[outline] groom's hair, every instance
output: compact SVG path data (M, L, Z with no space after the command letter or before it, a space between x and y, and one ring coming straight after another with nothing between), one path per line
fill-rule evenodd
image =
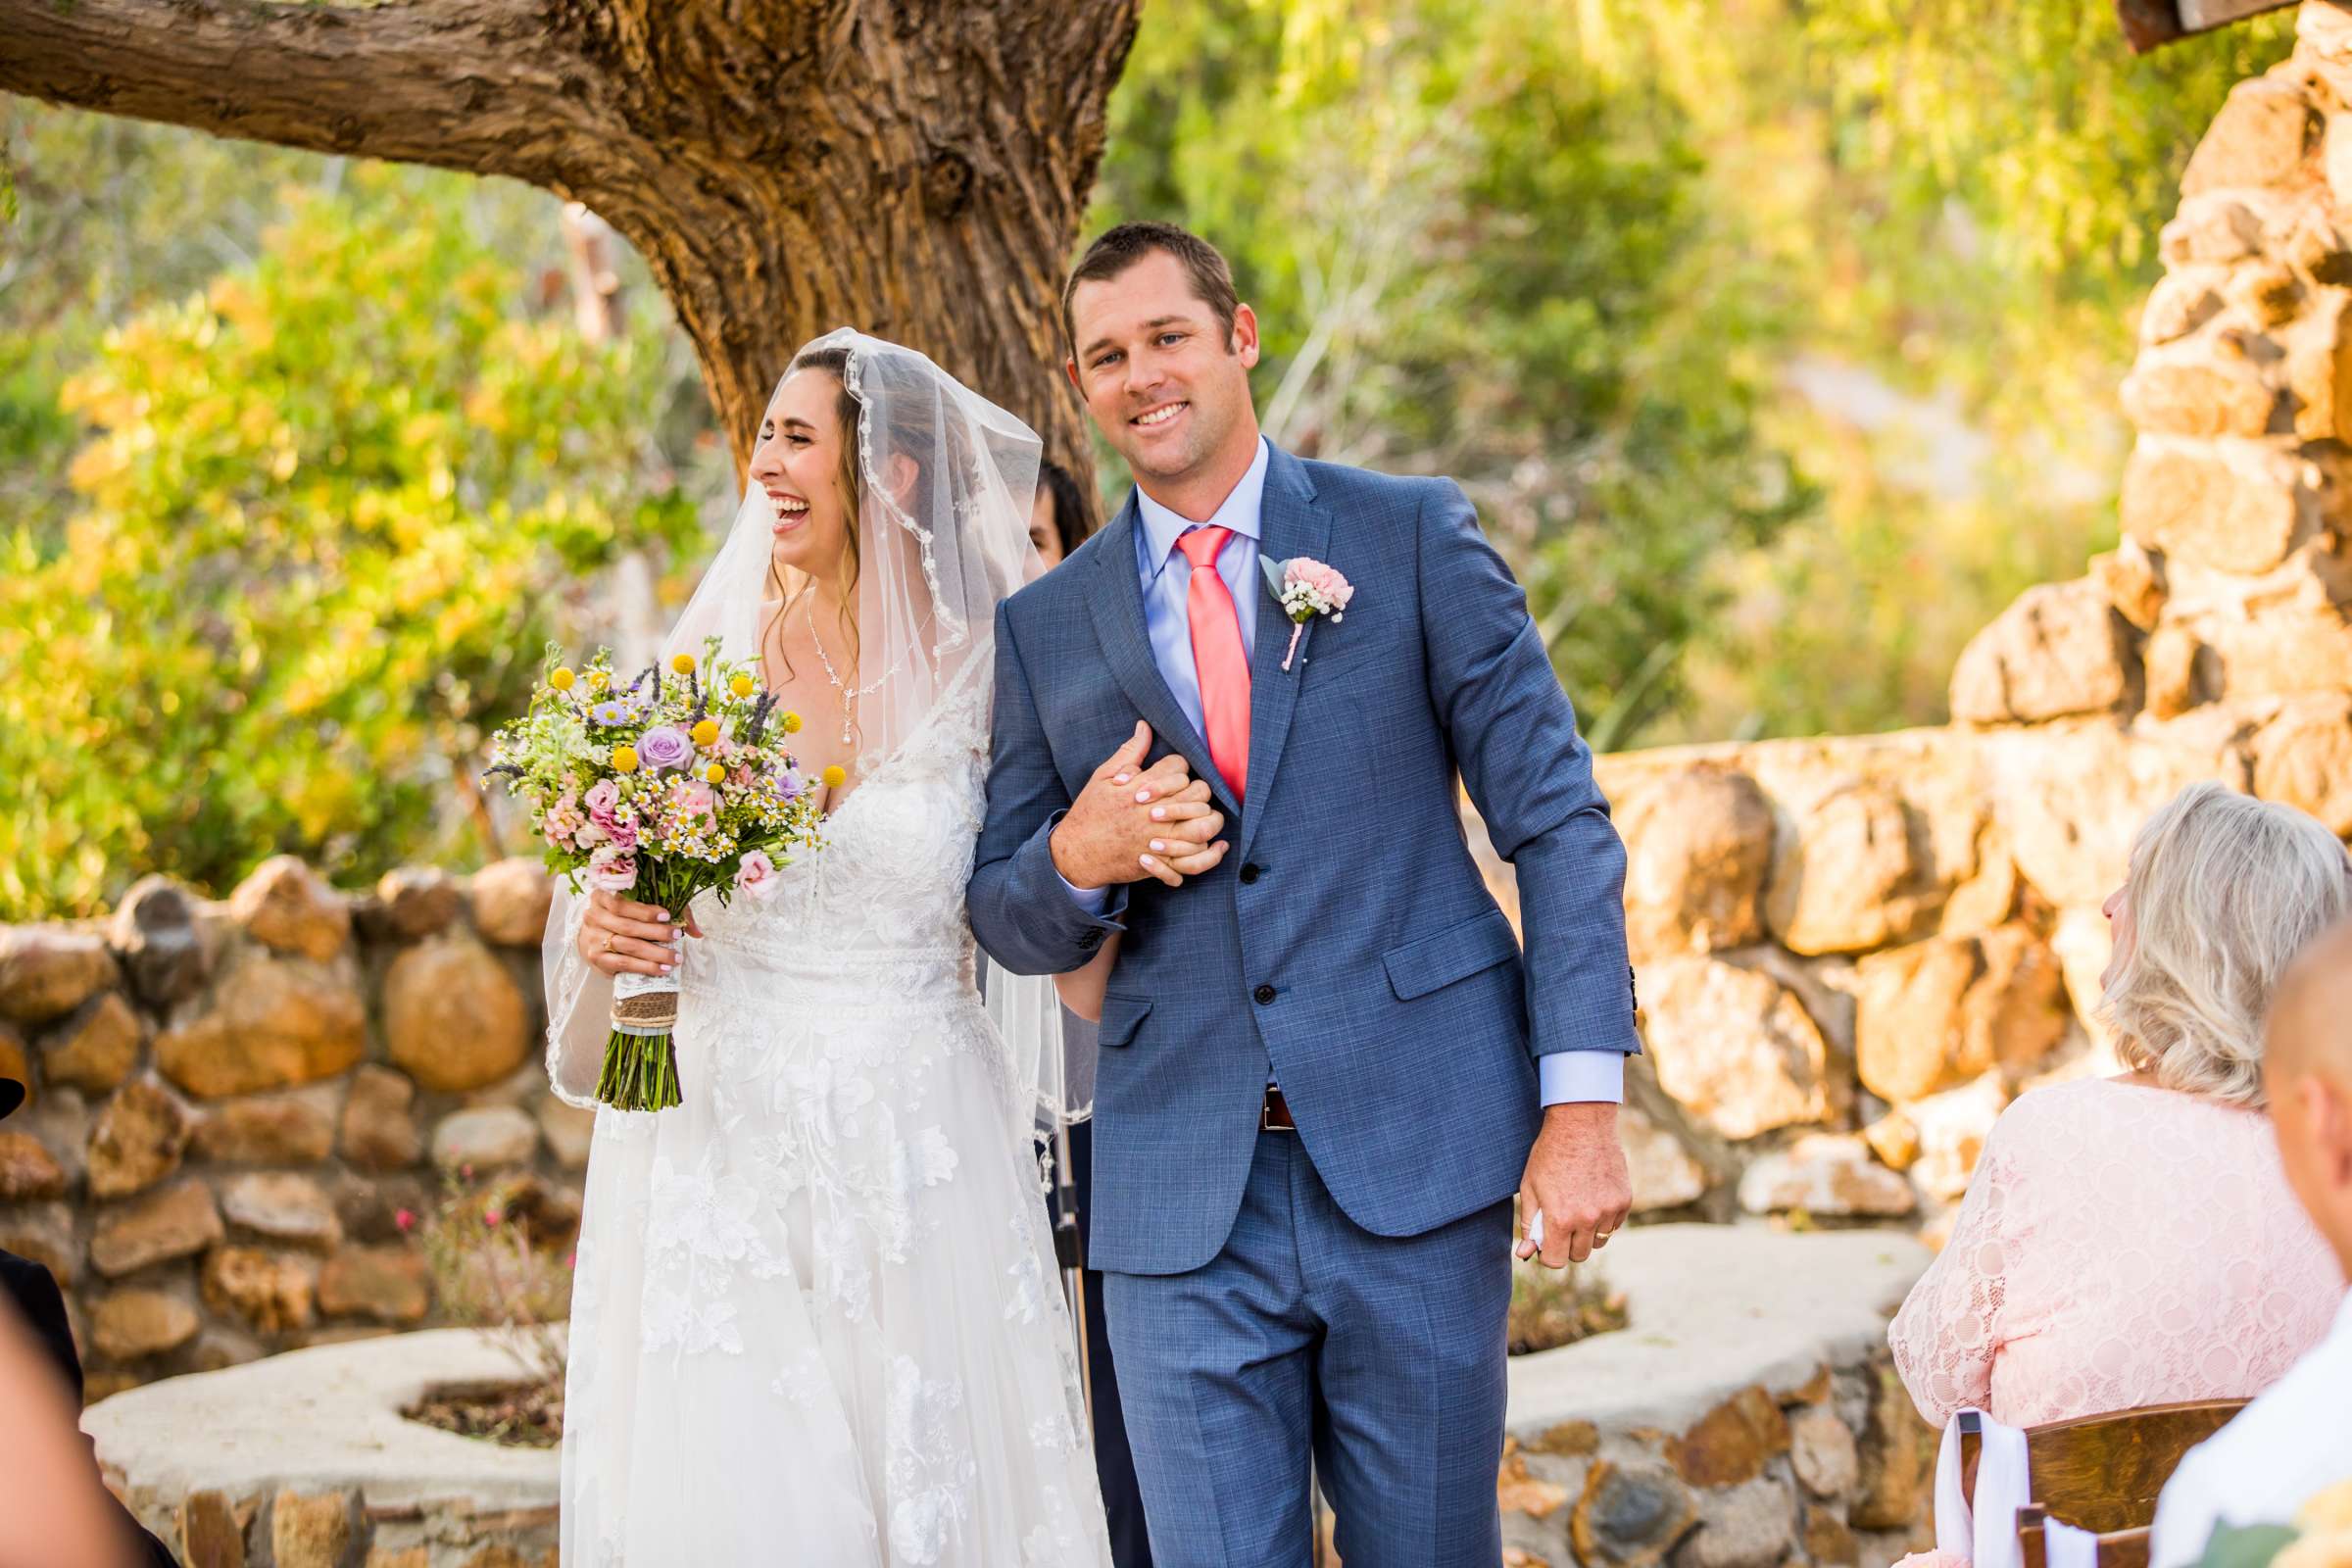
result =
M1121 223L1102 234L1089 247L1071 272L1062 292L1061 315L1065 338L1073 358L1077 352L1070 303L1077 287L1085 281L1105 281L1115 278L1153 251L1163 251L1175 257L1185 267L1197 295L1215 314L1230 345L1239 304L1230 267L1220 252L1212 245L1176 224L1152 220Z

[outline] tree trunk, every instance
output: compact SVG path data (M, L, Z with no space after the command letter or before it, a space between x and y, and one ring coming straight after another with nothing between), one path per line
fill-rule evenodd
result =
M1134 36L1139 0L408 0L363 7L224 0L0 0L0 90L250 139L516 177L585 204L639 248L690 337L740 466L774 380L799 343L845 323L909 344L1038 428L1051 454L1087 472L1083 414L1060 372L1058 289L1103 146L1106 103Z

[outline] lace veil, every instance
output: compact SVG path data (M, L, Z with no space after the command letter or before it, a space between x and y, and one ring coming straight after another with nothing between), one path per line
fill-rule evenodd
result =
M995 606L1045 568L1027 534L1042 443L1020 420L960 384L919 353L845 327L809 342L793 361L835 368L858 409L857 459L860 482L855 669L837 653L836 667L855 694L857 775L861 781L907 746L951 698L992 678ZM763 490L748 482L727 538L662 646L662 657L702 651L706 638L719 637L722 657L757 663L770 619L793 604L803 584L770 573L772 506ZM559 883L544 942L549 1075L558 1095L574 1103L590 1103L606 1039L612 981L579 958L574 941L586 901ZM987 1001L1009 1051L1014 1078L1040 1128L1084 1116L1091 1095L1092 1065L1064 1063L1058 1006L1049 979L999 973L988 976ZM838 707L804 713L811 726L844 721Z

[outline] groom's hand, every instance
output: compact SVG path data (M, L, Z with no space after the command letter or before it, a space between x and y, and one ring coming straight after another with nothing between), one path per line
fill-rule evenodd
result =
M1518 1201L1523 1227L1533 1215L1542 1214L1541 1262L1554 1269L1584 1260L1627 1220L1631 1200L1629 1172L1616 1128L1617 1105L1604 1102L1560 1103L1545 1108L1542 1130L1525 1169ZM1523 1260L1537 1254L1539 1249L1523 1238L1515 1252Z
M1073 887L1088 890L1155 877L1172 888L1216 866L1228 847L1216 839L1225 819L1211 805L1207 782L1191 778L1185 758L1173 752L1149 768L1142 766L1152 738L1148 724L1139 721L1134 734L1096 770L1051 836L1050 849L1056 872Z

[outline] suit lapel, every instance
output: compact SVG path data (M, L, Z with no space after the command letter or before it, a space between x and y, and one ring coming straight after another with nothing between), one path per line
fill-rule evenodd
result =
M1237 850L1247 858L1285 747L1316 625L1309 622L1301 639L1298 658L1288 671L1281 668L1293 629L1258 567L1250 573L1250 595L1257 608L1251 665L1251 709L1248 801L1253 808L1245 810ZM1271 451L1260 514L1260 553L1278 564L1300 555L1322 560L1328 547L1330 514L1315 503L1313 488L1302 463L1277 447Z
M1158 670L1146 626L1134 533L1142 525L1133 493L1097 547L1099 579L1087 594L1099 639L1116 680L1155 736L1186 759L1196 776L1206 778L1230 806L1233 793L1213 766L1206 748Z

